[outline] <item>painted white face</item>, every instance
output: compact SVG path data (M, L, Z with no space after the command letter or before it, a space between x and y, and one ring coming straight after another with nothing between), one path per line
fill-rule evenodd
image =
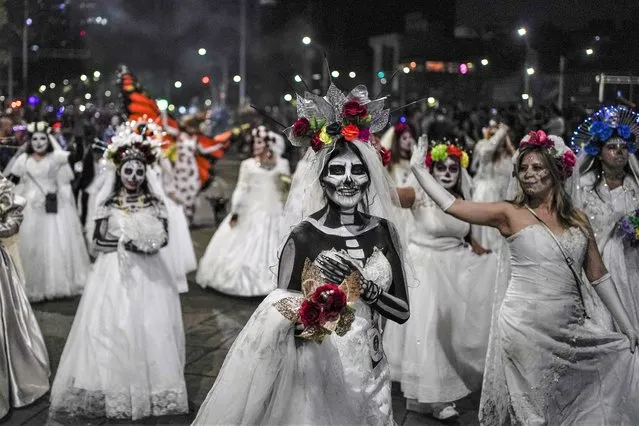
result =
M260 137L255 137L253 140L253 155L255 156L259 156L263 154L268 147L268 145L264 139Z
M356 154L349 150L334 156L329 162L327 166L328 173L323 179L326 196L333 202L343 209L353 209L362 199L365 191L369 183L370 179L365 166Z
M44 154L47 150L49 146L49 142L48 135L42 132L35 132L31 137L31 144L33 151L39 154Z
M459 162L449 157L446 160L433 163L433 176L445 189L449 190L454 188L457 184L460 173L460 166Z
M600 160L611 169L616 170L621 170L625 168L629 160L629 156L628 145L626 141L620 138L613 137L607 141L601 149Z
M410 158L411 153L416 142L415 140L409 131L405 131L400 135L399 142L400 149L403 158Z
M526 155L522 160L519 167L518 177L524 192L527 196L541 196L551 189L552 185L552 177L542 158L541 154L533 152Z
M115 116L112 116L110 122L111 122L111 126L116 127L120 125L120 119L117 115L113 115Z
M143 162L136 160L130 160L121 165L120 171L120 176L121 182L125 189L130 192L136 192L140 187L144 181L146 176L146 168Z

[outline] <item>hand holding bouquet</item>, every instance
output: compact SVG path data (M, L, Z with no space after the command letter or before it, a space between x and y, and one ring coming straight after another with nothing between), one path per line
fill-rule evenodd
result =
M275 302L274 306L282 315L293 323L298 331L297 337L308 340L312 340L321 343L326 336L334 332L339 336L345 335L350 329L355 317L355 310L352 306L359 297L360 293L360 282L354 273L350 275L339 285L323 282L320 271L307 258L302 276L302 297L288 297Z
M617 227L619 231L623 238L627 240L633 245L639 244L639 209L633 213L626 216L619 220Z

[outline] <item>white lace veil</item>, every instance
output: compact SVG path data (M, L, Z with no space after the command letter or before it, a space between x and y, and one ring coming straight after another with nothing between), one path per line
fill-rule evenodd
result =
M351 142L358 150L364 163L368 169L370 182L359 208L361 212L385 219L394 225L391 229L391 236L396 249L402 261L404 273L407 285L413 287L417 284L414 272L409 262L405 244L396 229L400 219L397 214L399 205L399 200L395 185L383 166L379 154L371 144L357 140ZM294 176L282 219L282 246L293 228L310 215L322 209L326 203L324 191L320 183L320 175L332 152L335 145L316 152L309 148Z

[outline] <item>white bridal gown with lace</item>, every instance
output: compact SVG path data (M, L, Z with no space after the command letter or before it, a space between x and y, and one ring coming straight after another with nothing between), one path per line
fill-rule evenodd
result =
M281 177L291 175L288 160L278 158L274 168L263 168L253 157L241 162L237 186L233 194L232 213L238 213L237 225L231 227L230 223L231 215L227 216L217 229L199 263L195 280L201 287L209 287L227 294L241 296L264 296L275 288L271 267L277 264L277 251L281 243L280 224L283 206L281 187Z
M547 230L540 225L531 225L508 238L511 254L512 277L496 319L495 327L491 331L491 339L481 399L480 420L483 425L521 424L531 425L639 425L639 353L630 353L628 338L622 334L607 331L583 316L584 309L574 277L559 249ZM572 228L557 236L567 253L581 266L587 251L587 238L578 228Z
M299 293L278 289L268 295L256 310L232 346L214 384L200 410L194 424L203 426L220 425L393 425L390 380L387 366L381 350L371 348L369 335L379 328L379 315L372 315L370 307L360 300L355 303L356 318L350 331L343 337L331 335L320 344L295 338L293 325L273 307L273 303L285 297L299 296ZM392 281L391 267L381 251L376 250L365 265L364 275L387 291ZM371 351L382 354L380 361L374 369L371 363Z
M184 374L185 346L179 294L173 276L160 254L138 254L124 249L125 238L136 232L138 241L161 241L167 237L158 217L166 217L166 213L156 207L147 207L131 214L120 209L100 207L97 213L97 219L108 216L106 236L111 240L121 239L117 251L102 253L98 256L84 292L65 346L51 392L51 415L58 419L73 417L103 417L129 419L189 412Z

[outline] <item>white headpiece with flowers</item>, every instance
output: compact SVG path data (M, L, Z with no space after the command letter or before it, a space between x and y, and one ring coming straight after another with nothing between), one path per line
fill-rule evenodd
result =
M127 160L134 159L140 160L147 165L151 165L162 156L161 144L162 132L161 128L153 122L145 121L129 121L118 127L104 153L104 157L118 166Z
M561 166L562 178L565 180L572 176L576 161L576 157L573 151L566 145L561 137L553 135L548 135L542 130L532 131L522 139L519 146L520 148L515 153L513 157L513 163L517 165L519 157L520 149L529 146L536 146L548 151L553 157L561 162Z
M369 100L367 87L358 85L346 95L331 82L327 94L323 97L307 92L303 95L297 95L297 108L298 120L289 128L284 131L293 145L303 147L310 147L316 152L333 144L341 136L348 142L356 140L368 142L371 134L383 130L388 123L390 110L384 108L385 97L374 100Z

